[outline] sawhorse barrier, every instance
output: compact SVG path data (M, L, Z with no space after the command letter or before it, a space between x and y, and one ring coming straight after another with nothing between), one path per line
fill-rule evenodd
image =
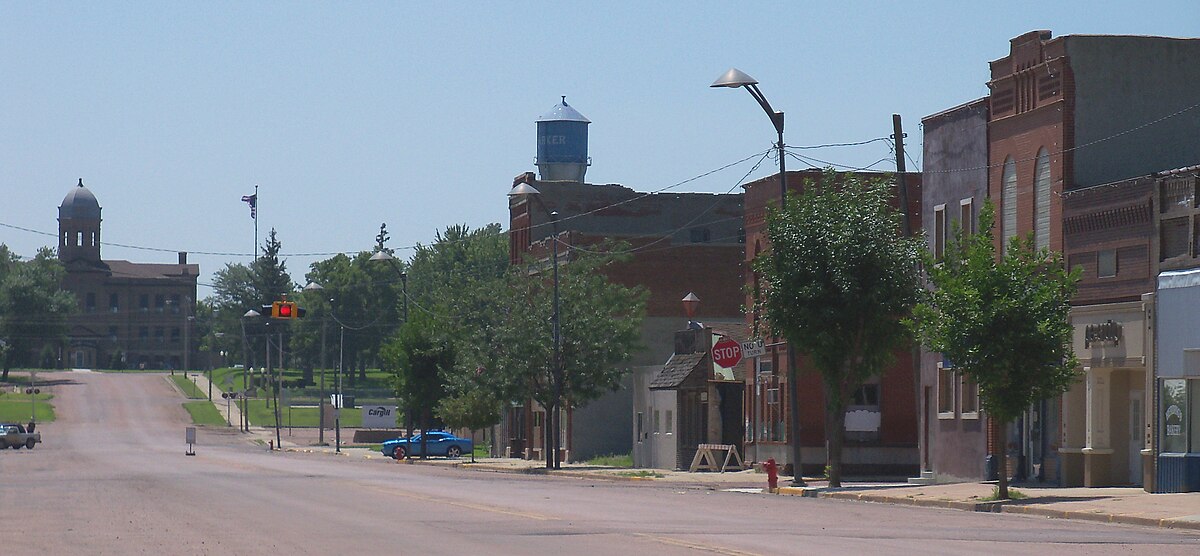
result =
M724 472L730 466L731 460L735 462L738 470L745 470L745 465L734 445L716 444L700 444L689 468L689 473L703 470ZM724 452L724 459L719 459L717 453Z

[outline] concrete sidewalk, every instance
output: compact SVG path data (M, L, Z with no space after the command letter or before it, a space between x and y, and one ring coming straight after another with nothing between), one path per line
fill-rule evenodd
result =
M1082 488L1023 485L1010 486L1010 496L1014 490L1026 497L1017 500L987 501L995 487L994 483L962 483L931 485L856 485L851 483L839 489L818 488L800 489L782 487L779 493L837 499L1003 513L1015 513L1059 518L1195 530L1200 532L1200 493L1152 494L1135 487Z

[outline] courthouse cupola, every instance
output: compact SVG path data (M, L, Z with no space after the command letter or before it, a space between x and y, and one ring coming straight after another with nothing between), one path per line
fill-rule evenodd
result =
M101 208L95 196L83 184L81 177L78 184L68 192L59 208L59 244L58 249L59 259L65 262L80 260L90 262L100 262L100 236Z

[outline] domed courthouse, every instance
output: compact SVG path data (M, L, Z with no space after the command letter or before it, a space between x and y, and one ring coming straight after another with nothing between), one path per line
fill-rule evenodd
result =
M191 328L199 266L187 263L187 252L179 252L177 264L135 263L123 260L101 260L101 208L95 196L85 187L81 178L79 183L68 192L59 208L58 256L66 271L62 287L75 295L79 309L68 318L68 340L60 356L62 366L78 368L122 368L181 369L194 363L196 337Z

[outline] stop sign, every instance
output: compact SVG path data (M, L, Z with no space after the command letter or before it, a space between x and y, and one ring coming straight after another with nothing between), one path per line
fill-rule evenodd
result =
M730 339L726 338L716 343L712 349L712 354L714 362L718 365L725 368L731 368L738 364L742 358L742 353L741 346L736 342Z

